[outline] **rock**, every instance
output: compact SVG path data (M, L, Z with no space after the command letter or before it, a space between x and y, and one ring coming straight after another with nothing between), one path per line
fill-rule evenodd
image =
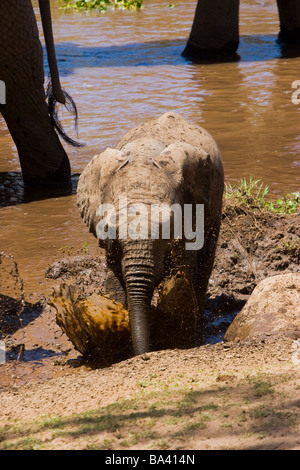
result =
M280 334L294 339L300 337L300 273L289 273L273 276L265 279L258 284L249 298L246 304L235 318L225 334L224 341L244 340L245 338L264 337Z

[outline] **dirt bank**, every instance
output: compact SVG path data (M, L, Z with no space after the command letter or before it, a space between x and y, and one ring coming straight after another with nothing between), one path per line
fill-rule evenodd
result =
M78 353L55 322L55 312L47 303L47 295L41 297L39 302L33 305L24 301L23 286L14 259L3 254L1 258L1 285L7 285L6 295L1 294L0 305L1 338L6 343L7 363L0 366L1 420L9 425L16 419L22 421L25 430L22 436L11 428L0 436L0 448L21 447L21 437L33 439L32 447L51 448L155 448L184 449L209 448L299 448L299 364L295 359L296 338L271 338L264 342L251 341L225 345L221 340L230 322L245 303L258 282L266 277L287 272L299 272L300 248L300 213L285 216L259 210L249 210L230 202L226 202L215 264L209 287L206 315L206 345L188 351L170 350L153 352L146 358L131 358L109 367L95 369L82 361ZM98 251L85 253L70 253L50 266L45 275L45 292L63 280L78 285L85 293L100 289L105 275L105 259ZM46 430L27 424L40 415L65 416L98 408L98 417L91 420L99 423L104 415L114 422L117 414L121 423L88 432L78 432L76 439L71 431L78 425L78 417L66 420L63 425L69 431L57 438L57 429L54 425ZM123 406L122 411L108 411L107 405ZM150 420L153 424L152 434L146 432ZM259 386L264 390L257 397ZM189 398L189 405L181 403ZM134 406L138 411L133 417ZM177 414L180 402L181 414ZM158 395L164 396L161 403Z

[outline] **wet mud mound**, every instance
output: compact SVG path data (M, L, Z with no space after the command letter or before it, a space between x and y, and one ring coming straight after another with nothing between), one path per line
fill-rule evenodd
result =
M80 295L80 291L73 285L69 286L65 282L55 289L54 293L50 300L50 304L56 309L56 321L71 341L76 349L82 354L84 358L98 364L104 365L108 365L128 357L131 353L129 319L128 311L119 303L114 301L103 295L94 293L89 296L84 296Z
M209 291L210 295L221 295L232 296L236 299L245 301L259 282L267 277L288 272L300 272L300 212L287 215L282 215L259 209L248 209L226 200L223 211L223 218L213 273L210 282Z
M106 294L105 284L107 272L107 268L105 258L103 251L99 249L98 257L94 257L90 255L82 255L65 257L59 261L52 264L48 267L45 274L46 278L56 281L64 281L66 284L75 286L82 296L87 296L93 293Z
M213 307L211 299L215 299L215 304L224 305L226 311L230 306L239 308L248 298L258 283L267 277L288 272L300 272L300 212L288 215L282 215L259 209L248 209L225 199L221 228L214 265L209 284L207 300L209 306ZM106 267L105 255L99 248L99 256L95 257L84 255L72 257L67 257L49 266L45 274L47 278L58 282L65 281L69 284L74 284L84 294L88 295L95 292L105 294Z
M98 365L106 365L126 359L133 355L133 350L130 335L129 313L125 305L115 300L109 296L94 292L90 295L82 294L76 285L68 285L64 282L55 290L49 301L50 305L54 307L56 312L56 321L78 351L82 354L84 359ZM196 298L192 286L185 274L180 272L165 280L159 288L156 301L152 303L150 318L150 341L152 350L184 348L185 349L195 346L196 337Z
M226 200L224 204L222 224L214 266L208 289L204 324L198 334L198 344L209 343L215 343L222 340L227 329L237 314L243 307L256 286L264 279L277 274L299 272L300 268L300 217L299 213L288 215L277 214L257 208L251 208L243 207L230 200ZM59 262L49 268L47 276L55 274L56 279L71 282L78 292L87 297L95 293L99 295L105 294L104 284L106 276L105 258L96 259L78 258ZM173 318L165 329L164 340L166 336L171 337ZM168 311L167 316L171 318L171 311L177 300L172 298L172 309L164 304L164 309ZM181 309L184 309L184 301L177 299ZM176 343L168 341L169 348L174 348ZM158 348L162 347L162 342L157 341ZM158 317L163 318L161 311Z
M300 272L300 213L280 215L258 209L249 209L238 205L231 201L225 201L222 224L214 266L208 289L205 314L204 343L213 344L223 340L226 331L259 282L268 277L280 274ZM0 269L1 273L0 308L0 339L6 342L7 363L1 367L0 386L15 386L31 380L45 380L54 376L77 372L78 366L84 367L80 353L74 346L57 322L55 309L49 305L49 299L42 299L37 305L27 305L23 299L23 284L18 275L17 266L13 259L7 255L2 254ZM63 284L74 287L82 300L95 294L105 295L106 264L104 253L99 250L95 256L86 253L75 256L67 256L49 266L45 274L47 281L56 289Z
M300 212L285 215L263 210L258 207L250 208L244 207L231 200L225 200L223 210L223 217L213 271L209 284L206 306L206 342L212 342L222 340L227 329L237 314L243 307L259 282L269 277L279 274L300 272Z

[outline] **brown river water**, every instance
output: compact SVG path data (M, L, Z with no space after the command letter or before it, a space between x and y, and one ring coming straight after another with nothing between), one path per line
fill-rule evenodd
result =
M122 135L135 125L158 116L169 110L175 110L189 120L206 128L216 139L223 157L226 181L232 183L251 176L269 185L271 195L275 197L300 189L300 106L292 103L292 83L300 78L299 57L286 57L276 42L279 26L276 0L255 1L241 0L240 17L240 44L238 61L212 64L195 64L181 56L192 24L196 1L175 1L175 7L170 9L165 1L145 0L142 11L108 11L104 14L67 12L58 9L58 0L53 0L52 5L54 31L62 83L75 100L79 111L79 139L87 144L80 150L67 148L72 167L75 194L77 177L92 157L109 146L114 147ZM43 291L44 271L48 263L58 258L67 246L79 250L87 243L93 248L97 245L81 221L76 205L76 196L24 200L17 152L3 120L0 116L0 204L0 250L12 255L17 262L29 299L38 290ZM71 118L63 112L64 128L74 137ZM36 1L33 1L40 26L40 19Z

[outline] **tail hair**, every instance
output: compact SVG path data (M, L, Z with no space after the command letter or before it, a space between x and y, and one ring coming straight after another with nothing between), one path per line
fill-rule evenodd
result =
M85 144L72 139L66 134L60 121L58 115L57 103L60 103L55 96L52 84L51 78L49 78L47 85L46 92L46 96L48 103L48 108L49 116L54 127L63 140L71 146L78 148L83 147ZM77 110L76 105L71 96L64 90L63 91L65 101L64 105L69 112L74 115L75 127L76 132L77 130L78 118L78 114Z

